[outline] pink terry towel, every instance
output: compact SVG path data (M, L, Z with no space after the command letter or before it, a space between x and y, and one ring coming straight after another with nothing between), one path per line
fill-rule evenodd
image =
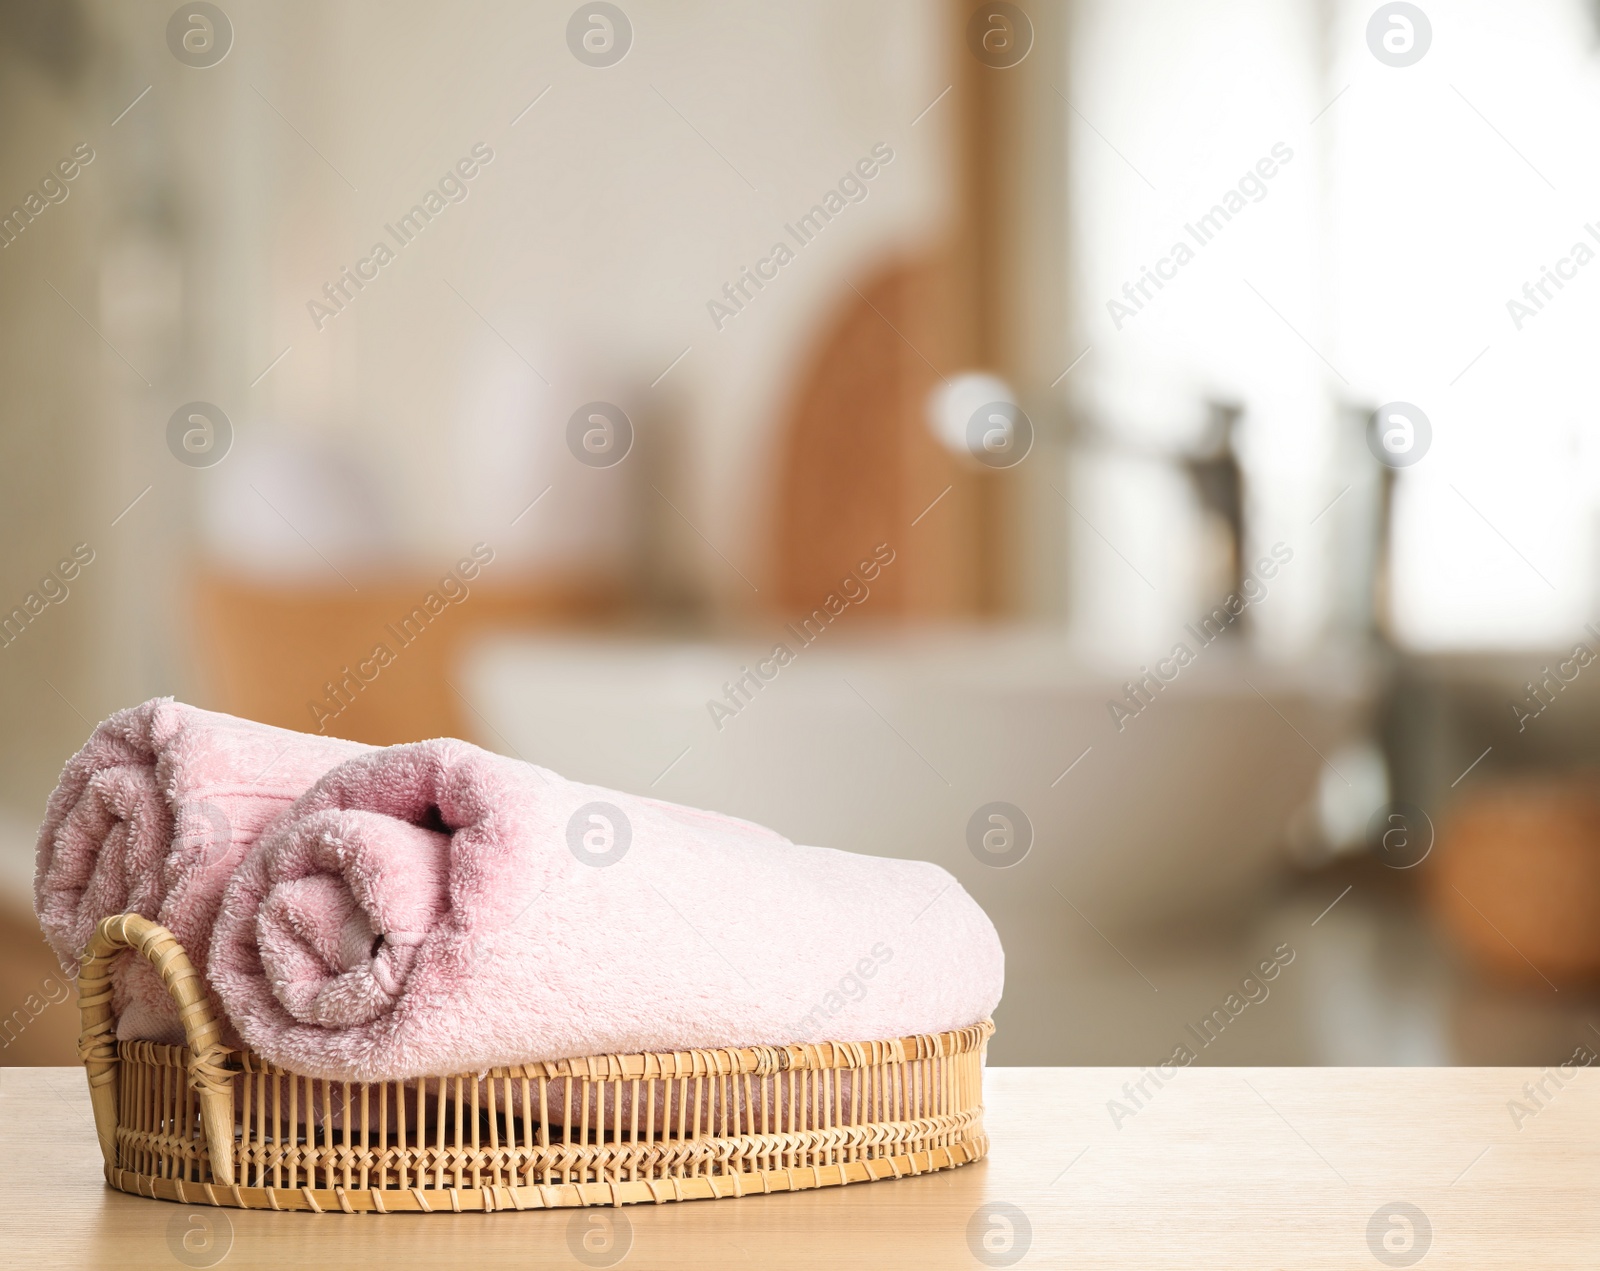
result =
M210 955L211 982L245 1042L271 1062L311 1076L372 1081L485 1070L498 1065L596 1054L897 1037L969 1026L989 1016L1001 996L1004 957L992 923L951 875L931 864L800 846L749 822L569 781L546 770L448 739L394 747L350 759L319 782L252 848L227 888Z
M170 927L203 974L216 911L227 879L264 827L333 766L371 749L355 743L287 731L159 698L118 712L98 726L82 749L68 761L49 801L37 844L34 905L46 938L64 966L75 966L100 919L123 912L136 912ZM113 981L120 1037L175 1042L183 1040L176 1011L155 973L145 963L130 960Z

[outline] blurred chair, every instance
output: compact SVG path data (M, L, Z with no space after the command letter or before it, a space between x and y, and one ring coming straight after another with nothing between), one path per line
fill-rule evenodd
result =
M775 559L779 605L796 613L812 609L882 543L895 550L895 561L874 584L873 612L881 616L923 616L971 613L981 608L985 536L981 490L987 474L963 466L936 443L927 426L927 401L945 369L955 370L953 333L948 315L952 300L949 270L933 259L893 263L843 293L841 304L816 341L800 379L800 387L780 430Z

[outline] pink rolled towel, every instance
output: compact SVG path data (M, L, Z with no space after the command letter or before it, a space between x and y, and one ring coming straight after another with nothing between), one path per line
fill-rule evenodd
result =
M99 920L132 911L169 926L203 974L214 919L226 880L266 825L331 768L371 748L355 743L287 731L159 698L118 712L98 726L81 750L68 761L51 796L36 845L35 908L46 938L64 967L75 967ZM113 979L119 1037L171 1042L183 1040L176 1012L156 975L145 963L129 960Z
M228 886L211 949L211 981L244 1041L269 1061L311 1076L370 1081L475 1071L519 1062L611 1053L894 1037L964 1027L989 1016L1001 996L1004 957L992 923L952 877L936 865L802 846L748 822L565 780L546 770L449 740L393 747L351 759L320 780L252 849Z

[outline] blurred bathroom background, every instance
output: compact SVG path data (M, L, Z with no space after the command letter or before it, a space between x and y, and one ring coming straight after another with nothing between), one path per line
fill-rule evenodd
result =
M1557 1063L1600 1033L1600 675L1600 431L1590 373L1600 290L1600 174L1587 158L1600 117L1600 10L1585 0L1375 6L1372 0L1096 0L591 3L0 1L0 525L0 1063L72 1063L77 1019L31 916L32 836L60 766L102 716L160 693L293 728L386 744L452 733L581 779L761 820L800 841L939 862L989 910L1008 950L1008 986L990 1056L995 1064L1154 1064L1187 1044L1205 1064Z

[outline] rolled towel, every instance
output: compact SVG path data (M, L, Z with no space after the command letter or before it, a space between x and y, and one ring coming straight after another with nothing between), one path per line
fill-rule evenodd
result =
M455 741L431 741L364 754L331 771L260 839L229 882L210 953L210 979L243 1040L269 1061L311 1076L363 1081L394 1080L583 1055L888 1038L965 1027L988 1017L1000 998L1004 957L992 923L950 874L931 864L796 845L775 832L741 820L591 786Z
M371 748L355 743L287 731L159 698L114 714L95 729L83 748L68 761L49 800L36 850L35 909L46 937L64 968L74 969L99 920L132 911L169 926L202 972L223 885L265 826L331 768ZM126 960L112 980L119 1037L171 1042L183 1040L176 1010L153 970L141 960Z

